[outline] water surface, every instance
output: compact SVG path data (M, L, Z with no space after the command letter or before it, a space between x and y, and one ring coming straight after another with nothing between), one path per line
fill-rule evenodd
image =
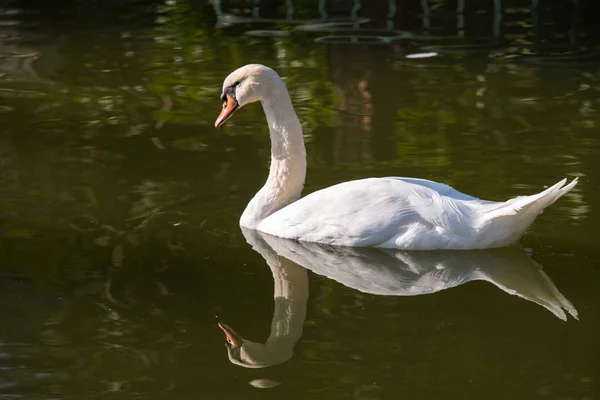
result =
M230 399L235 397L387 399L391 398L594 399L598 386L600 262L597 227L600 222L599 150L600 57L593 2L545 3L534 13L529 2L372 2L285 2L249 5L235 1L214 4L192 1L52 2L16 0L0 9L0 310L0 397L35 399L81 398ZM542 214L516 247L492 252L386 254L376 250L356 253L283 244L242 232L237 223L242 210L266 177L270 142L260 105L248 105L218 131L212 126L220 108L220 86L228 72L251 61L269 65L283 75L304 128L308 154L306 193L349 179L377 176L411 176L444 182L474 196L498 200L539 191L565 177L580 177L580 185ZM217 322L252 344L231 349Z

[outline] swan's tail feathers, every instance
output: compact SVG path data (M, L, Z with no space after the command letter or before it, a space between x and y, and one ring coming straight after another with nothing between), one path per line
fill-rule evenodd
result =
M565 186L566 178L538 194L527 196L520 196L512 199L500 204L496 204L483 211L483 220L484 224L503 217L518 216L520 221L527 222L528 226L544 209L552 204L558 199L575 187L578 181L578 177Z

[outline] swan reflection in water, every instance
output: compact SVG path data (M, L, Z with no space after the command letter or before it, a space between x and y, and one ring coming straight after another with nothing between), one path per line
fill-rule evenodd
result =
M265 343L257 343L245 339L227 324L218 323L226 336L229 360L233 363L246 368L262 368L286 362L292 357L294 346L302 334L308 296L308 270L365 293L390 296L413 296L433 293L476 280L488 281L504 291L535 303L545 308L562 320L567 320L566 312L577 319L578 315L576 309L560 292L538 264L529 257L522 248L513 247L485 250L461 251L405 251L370 248L335 247L321 244L296 241L274 237L252 230L242 229L246 239L253 249L263 256L270 268L274 279L274 311L270 335Z

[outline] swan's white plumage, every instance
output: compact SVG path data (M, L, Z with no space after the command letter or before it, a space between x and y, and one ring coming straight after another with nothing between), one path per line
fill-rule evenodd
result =
M505 246L516 242L530 224L546 205L550 204L573 187L577 180L564 187L565 180L537 195L520 197L503 203L480 200L457 191L449 186L430 181L407 178L372 178L342 183L310 194L267 217L258 226L258 230L279 237L344 246L396 248L417 250L436 249L473 249Z
M239 107L254 101L261 101L267 118L272 145L270 173L266 183L249 203L240 220L240 225L279 237L344 246L408 249L479 249L505 246L516 242L543 209L571 190L577 184L577 179L566 185L566 179L535 195L518 197L505 202L486 201L464 194L444 184L413 178L371 178L342 183L310 194L300 199L306 172L306 158L301 125L293 108L287 89L275 71L262 65L252 64L236 70L225 79L223 93L234 93Z

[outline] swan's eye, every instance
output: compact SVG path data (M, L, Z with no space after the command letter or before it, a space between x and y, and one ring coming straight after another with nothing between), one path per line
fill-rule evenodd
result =
M241 83L241 81L236 81L238 82L235 82L233 86L238 87Z

